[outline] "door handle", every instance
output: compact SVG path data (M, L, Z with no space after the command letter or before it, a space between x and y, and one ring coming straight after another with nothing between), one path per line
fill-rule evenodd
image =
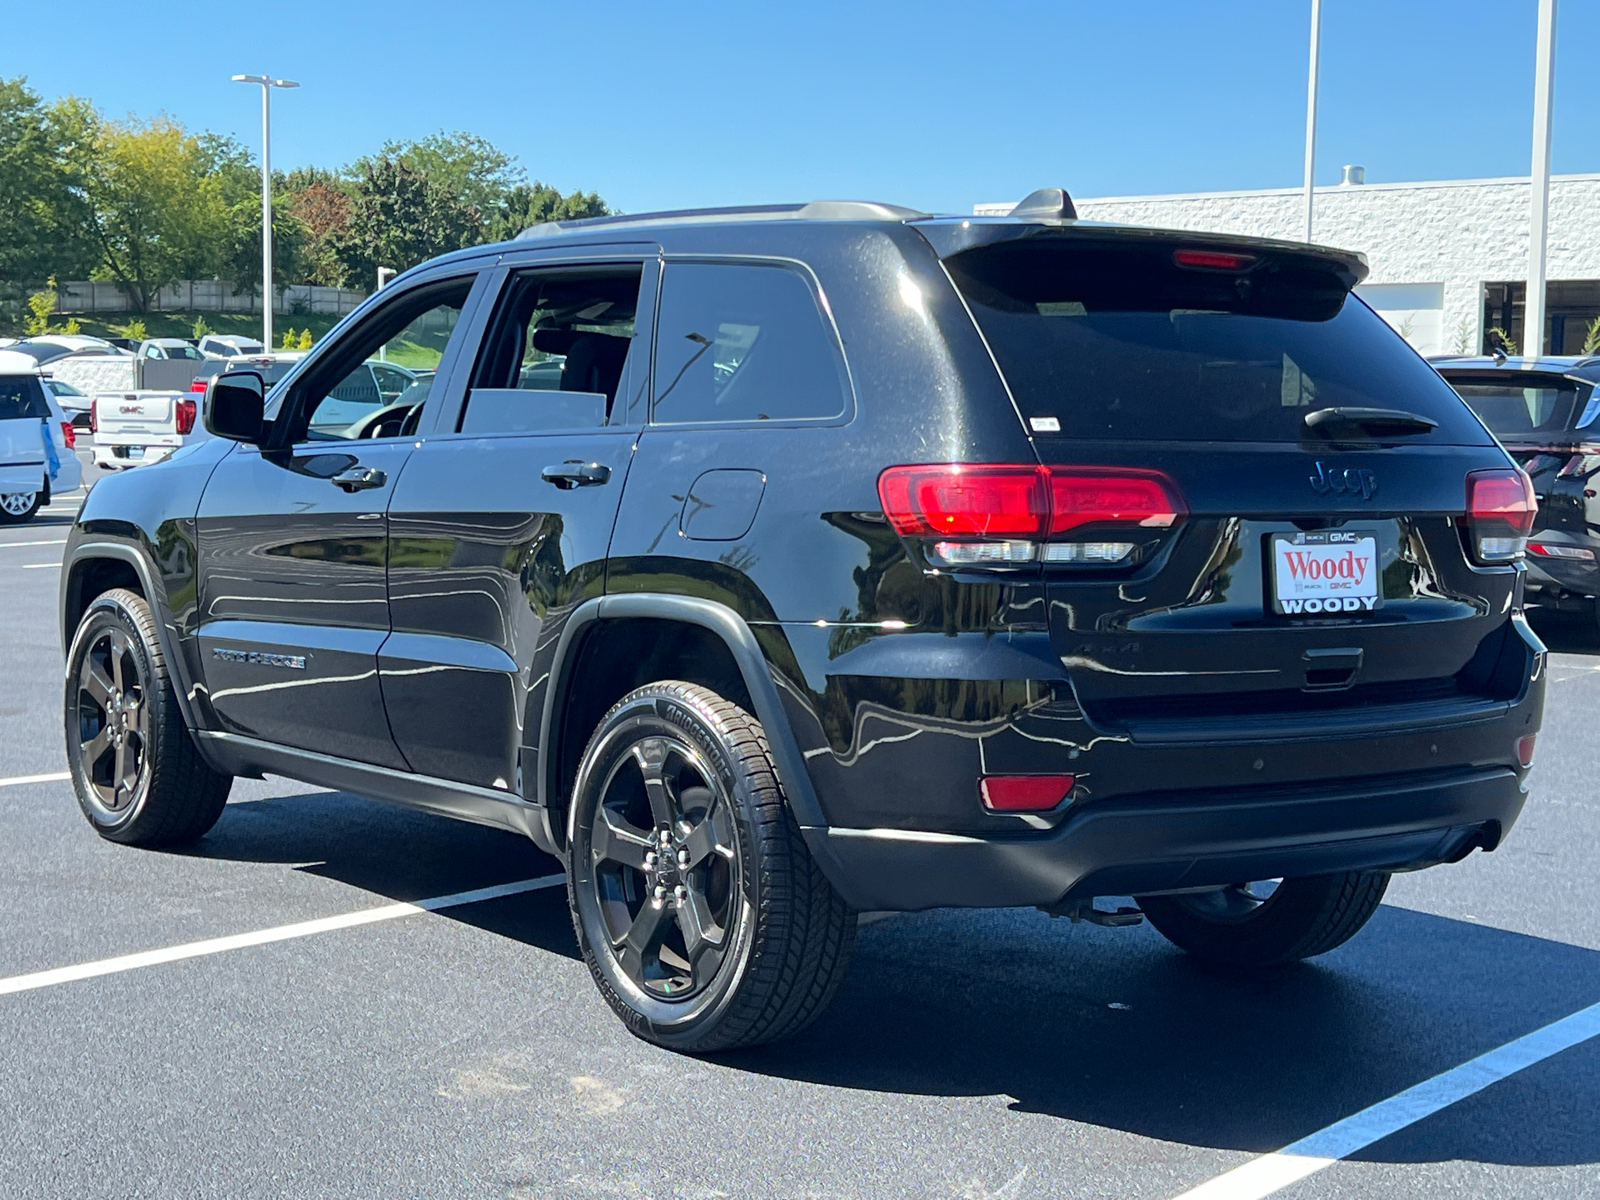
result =
M332 477L331 482L348 493L383 487L386 483L386 473L381 469L370 467L362 467L358 465L350 468Z
M547 467L541 473L541 478L564 490L587 486L597 486L607 483L611 475L610 467L597 463L583 463L577 459Z

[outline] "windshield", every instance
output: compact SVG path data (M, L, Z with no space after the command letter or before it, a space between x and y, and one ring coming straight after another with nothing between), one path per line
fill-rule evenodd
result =
M1028 239L961 253L946 262L991 347L1021 411L1034 430L1082 439L1300 442L1308 436L1302 418L1321 407L1398 409L1438 423L1421 441L1482 444L1486 436L1447 384L1380 318L1327 273L1265 258L1249 271L1186 269L1174 266L1174 244Z
M1595 428L1600 412L1600 398L1595 395L1593 387L1559 377L1545 377L1527 381L1537 386L1516 386L1518 379L1447 377L1455 389L1492 432L1504 441L1555 440L1600 434Z

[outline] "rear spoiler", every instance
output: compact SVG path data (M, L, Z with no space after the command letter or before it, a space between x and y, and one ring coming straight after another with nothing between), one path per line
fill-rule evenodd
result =
M1080 239L1103 242L1124 240L1133 245L1156 242L1179 243L1186 247L1246 253L1327 272L1339 280L1347 290L1360 283L1370 273L1366 257L1358 252L1305 243L1212 232L1200 232L1057 218L1011 215L995 217L936 217L907 220L906 224L922 234L942 260L979 247L1031 238Z

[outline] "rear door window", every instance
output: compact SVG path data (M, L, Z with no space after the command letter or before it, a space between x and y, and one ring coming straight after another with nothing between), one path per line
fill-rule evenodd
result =
M653 421L659 423L738 422L839 417L846 409L846 377L833 333L806 278L783 265L669 263L664 272L657 331Z
M1404 440L1484 444L1485 433L1449 387L1387 324L1329 274L1263 258L1242 273L1179 268L1173 244L1116 245L1085 239L1032 238L957 254L946 262L986 338L1024 417L1036 428L1080 439L1297 442L1308 436L1302 418L1319 408L1340 407L1397 409L1438 423L1432 433Z

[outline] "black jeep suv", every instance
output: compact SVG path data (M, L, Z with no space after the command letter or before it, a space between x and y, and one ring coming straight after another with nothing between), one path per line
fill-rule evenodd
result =
M1527 591L1529 606L1577 612L1600 625L1600 454L1600 356L1549 356L1537 359L1451 356L1430 360L1530 476L1539 508L1527 547Z
M603 996L639 1037L694 1052L789 1035L817 1016L847 969L858 911L1016 905L1116 923L1144 916L1189 953L1246 967L1296 960L1338 946L1373 914L1390 875L1495 848L1518 815L1542 709L1544 649L1522 620L1523 547L1535 510L1527 479L1452 390L1357 298L1360 257L1307 245L1076 222L1065 193L1046 189L1002 219L928 217L884 205L832 202L556 223L417 267L371 298L270 392L248 371L219 376L205 400L211 439L96 487L69 539L62 588L66 737L78 799L100 835L140 846L195 839L218 819L233 776L270 772L519 832L565 861L576 935ZM341 385L373 357L434 373L397 400L360 402ZM1095 897L1137 897L1109 913Z

